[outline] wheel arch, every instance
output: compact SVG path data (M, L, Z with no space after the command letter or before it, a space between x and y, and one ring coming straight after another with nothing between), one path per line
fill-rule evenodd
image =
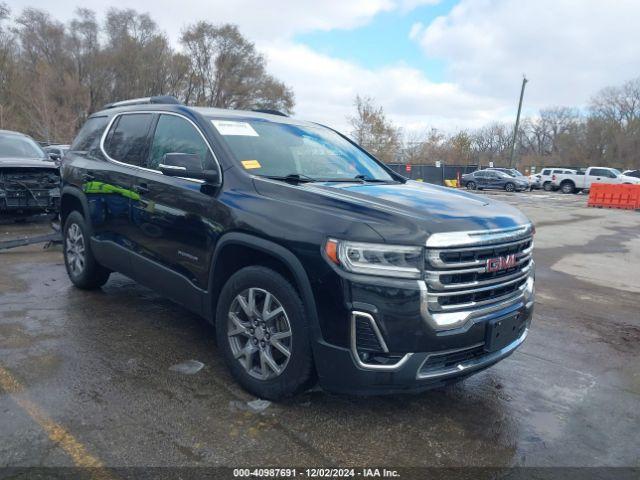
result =
M231 232L222 236L217 243L211 262L208 289L208 298L204 307L205 315L210 322L214 320L219 295L224 285L230 276L243 267L253 265L261 265L273 269L285 277L291 283L301 296L307 316L311 321L310 326L314 335L319 334L319 327L315 300L309 279L305 270L300 261L293 252L274 242L249 234L238 232Z
M62 188L61 197L60 211L61 223L63 226L67 216L74 210L79 211L83 216L88 227L91 228L89 205L85 195L81 190L76 187L70 186L66 186Z

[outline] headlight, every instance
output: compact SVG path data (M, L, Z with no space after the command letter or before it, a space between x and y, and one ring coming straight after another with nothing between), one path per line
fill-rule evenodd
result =
M421 266L423 259L423 248L419 247L353 242L332 239L328 239L325 245L325 253L329 260L349 272L381 276L403 278L421 278Z

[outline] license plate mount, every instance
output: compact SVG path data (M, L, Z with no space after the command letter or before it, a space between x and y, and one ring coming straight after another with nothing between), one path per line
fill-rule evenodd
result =
M507 317L504 317L492 320L488 322L486 330L485 346L485 350L489 352L493 352L501 349L512 343L521 336L524 325L524 315L518 314Z

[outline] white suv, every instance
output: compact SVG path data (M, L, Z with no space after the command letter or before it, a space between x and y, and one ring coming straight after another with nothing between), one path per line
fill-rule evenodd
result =
M554 191L558 189L558 187L554 186L552 182L552 176L562 174L575 174L576 170L561 168L545 168L538 174L540 177L539 183L540 187L546 191Z

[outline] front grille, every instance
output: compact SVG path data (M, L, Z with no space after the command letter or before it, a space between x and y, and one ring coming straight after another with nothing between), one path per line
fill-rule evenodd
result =
M462 310L491 304L518 296L524 288L533 265L532 255L533 239L531 235L517 240L473 247L435 248L428 248L425 257L425 280L427 287L428 307L431 312L442 312ZM487 261L491 259L502 258L514 255L515 263L493 272L488 269Z
M28 191L25 190L21 191L6 191L6 205L9 207L49 207L53 202L54 197L51 197L48 190L34 190Z
M13 191L22 191L26 189L31 189L48 190L59 187L60 183L60 177L57 169L41 168L8 168L0 169L0 185L3 189Z

